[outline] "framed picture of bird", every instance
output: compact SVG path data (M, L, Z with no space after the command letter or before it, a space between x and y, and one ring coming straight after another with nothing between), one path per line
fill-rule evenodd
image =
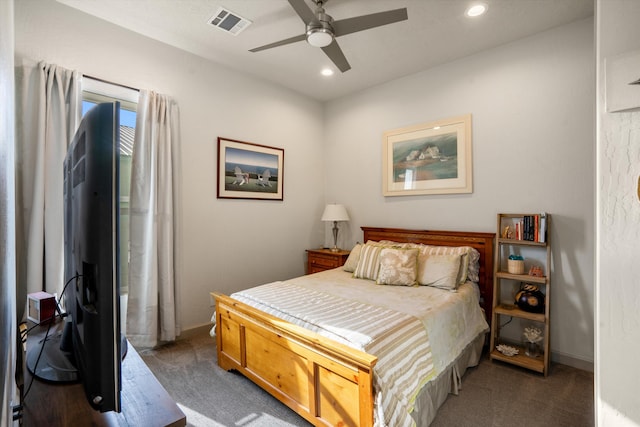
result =
M219 137L217 141L218 164L217 169L217 198L270 200L283 200L284 149Z

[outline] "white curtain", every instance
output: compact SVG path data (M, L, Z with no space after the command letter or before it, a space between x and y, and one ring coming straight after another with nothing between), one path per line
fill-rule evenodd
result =
M16 232L18 289L18 300L24 300L26 293L41 291L60 294L64 285L63 186L63 164L68 146L79 124L81 116L81 76L78 72L42 62L35 64L25 60L16 71L16 95L17 99L16 124L16 161L17 203L16 210L17 228Z
M127 337L134 346L151 347L162 341L173 341L180 332L176 311L179 268L178 258L180 211L179 189L180 171L179 114L177 104L169 97L141 89L138 103L136 127L131 173L130 214L130 261L127 321Z
M14 412L12 408L21 402L16 387L15 374L20 372L23 368L16 358L22 350L17 344L17 327L15 249L15 143L15 94L14 63L13 0L0 2L0 98L0 156L0 344L0 415L0 427L7 427L18 425L13 420Z

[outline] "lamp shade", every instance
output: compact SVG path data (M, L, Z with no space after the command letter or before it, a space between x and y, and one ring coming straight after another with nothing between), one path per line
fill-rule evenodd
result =
M349 217L345 207L340 204L327 204L323 213L321 220L324 221L349 221Z

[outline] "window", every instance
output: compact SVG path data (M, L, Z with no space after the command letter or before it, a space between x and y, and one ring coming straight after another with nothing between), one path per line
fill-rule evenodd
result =
M84 76L82 83L82 116L98 103L119 101L121 106L120 113L120 240L121 294L126 295L128 291L129 253L129 205L131 164L135 132L138 91Z

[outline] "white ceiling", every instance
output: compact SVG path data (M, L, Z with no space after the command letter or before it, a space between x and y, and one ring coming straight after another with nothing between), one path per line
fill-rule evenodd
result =
M250 49L304 33L304 24L286 0L57 0L60 2L128 29L224 65L281 85L322 101L333 99L408 75L561 25L593 15L594 0L480 0L489 6L485 16L473 19L465 17L464 11L474 0L328 0L325 11L336 20L404 7L408 10L408 20L336 38L352 68L341 74L322 51L309 45L304 41L254 53ZM253 23L236 37L207 24L220 5ZM329 78L320 75L321 68L329 66L337 72ZM311 0L306 0L311 8Z

